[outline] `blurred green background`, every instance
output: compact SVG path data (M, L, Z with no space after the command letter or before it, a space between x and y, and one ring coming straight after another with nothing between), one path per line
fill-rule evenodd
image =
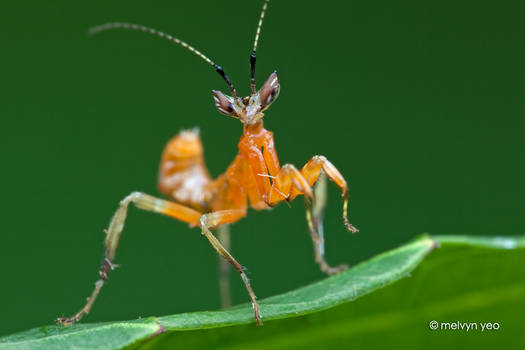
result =
M259 84L276 68L281 82L281 97L266 114L265 126L273 132L281 162L301 166L314 154L324 154L343 172L351 186L351 220L362 232L351 236L341 223L339 194L332 187L326 216L327 260L332 263L356 263L409 240L420 232L494 235L523 233L524 193L524 97L525 65L523 3L478 1L315 2L272 1L263 30L257 65ZM108 21L130 21L154 27L185 39L223 66L243 96L249 92L249 54L262 1L59 1L2 1L0 8L1 181L2 185L0 251L2 278L0 293L0 335L51 323L58 316L78 311L93 287L102 256L103 231L121 199L134 189L156 194L157 165L164 143L181 128L200 126L209 169L214 176L220 174L234 157L242 128L240 122L217 113L209 90L228 91L223 81L201 60L167 41L138 32L111 31L89 39L87 28ZM199 232L185 224L132 208L116 259L122 267L113 274L86 322L118 320L219 308L217 255ZM264 212L250 211L247 218L232 226L233 254L246 266L259 299L293 289L324 277L315 265L302 200ZM233 301L238 304L249 300L237 276L232 274Z

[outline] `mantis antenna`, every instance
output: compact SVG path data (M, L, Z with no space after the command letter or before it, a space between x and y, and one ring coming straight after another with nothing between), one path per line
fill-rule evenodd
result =
M258 24L254 41L254 44L250 58L250 69L251 67L250 74L251 79L250 81L251 91L252 95L256 93L255 74L256 52L258 43L263 22L269 2L271 0L265 0L261 12Z
M187 43L171 35L152 28L141 25L123 22L111 22L90 28L88 32L90 35L94 35L104 31L115 29L125 29L141 31L147 33L161 37L171 41L187 49L202 59L213 67L226 82L234 98L238 98L236 90L231 81L224 71L222 67L218 65L204 54ZM260 21L258 32L259 32L261 23ZM263 14L261 17L261 22L262 20Z

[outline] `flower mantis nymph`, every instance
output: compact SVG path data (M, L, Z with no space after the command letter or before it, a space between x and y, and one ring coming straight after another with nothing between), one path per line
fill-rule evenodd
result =
M224 173L215 179L211 178L204 162L202 144L197 130L184 130L168 142L162 154L157 188L169 199L162 199L140 192L133 192L122 200L106 231L105 254L94 291L83 308L70 318L60 317L57 322L68 325L78 321L89 312L110 272L115 267L114 261L118 244L125 222L128 208L131 203L141 209L166 215L199 228L217 252L238 271L251 299L257 324L262 325L259 305L243 268L210 230L233 223L245 217L249 205L256 210L268 209L283 201L289 202L300 195L304 196L308 226L314 243L315 257L322 271L332 275L345 269L346 265L332 267L325 261L322 231L322 212L324 197L324 191L316 191L312 188L319 178L326 176L340 188L343 201L343 222L347 229L354 233L358 231L347 219L348 193L347 183L336 167L323 156L315 155L300 170L290 164L280 165L275 146L273 133L263 127L264 113L279 96L280 83L276 72L271 73L260 89L256 90L255 70L256 52L263 21L270 0L265 0L258 24L250 60L250 96L240 97L222 67L185 42L172 36L145 26L127 23L108 23L90 29L92 34L112 29L130 29L146 32L169 40L187 49L212 66L227 83L231 96L213 89L212 93L216 108L221 114L238 119L243 125L243 133L238 144L238 153Z

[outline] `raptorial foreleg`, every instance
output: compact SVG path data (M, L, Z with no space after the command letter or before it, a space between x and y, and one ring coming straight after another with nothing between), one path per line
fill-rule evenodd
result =
M329 179L336 183L341 190L343 201L342 217L346 228L353 233L359 232L349 221L347 213L348 207L348 187L346 181L334 165L323 156L313 156L300 172L292 165L287 164L280 168L271 133L266 132L266 138L263 145L263 153L258 146L249 144L242 145L251 166L261 198L267 205L272 206L284 200L288 202L292 200L298 195L305 194L306 215L308 226L314 243L316 260L323 271L329 274L334 274L346 269L346 265L335 267L329 266L324 259L324 242L322 230L322 214L324 207L324 203L319 203L320 195L325 196L327 191L320 187L313 196L312 188L323 172ZM309 199L312 199L313 207L312 211Z
M315 260L319 265L321 270L328 274L335 274L347 268L346 264L335 267L331 267L324 259L324 235L322 223L322 216L325 204L326 190L326 183L323 187L323 178L322 176L314 191L303 174L290 164L286 164L280 170L277 176L273 177L273 181L269 197L268 205L273 206L283 200L288 201L292 200L299 194L304 194L305 198L306 214L307 222L314 246ZM312 202L313 206L309 203Z
M336 274L349 268L347 265L343 264L333 267L328 264L324 257L325 250L324 233L323 221L324 211L326 205L327 189L327 183L326 176L322 170L314 188L314 196L315 200L313 205L312 212L311 224L315 231L310 230L312 234L312 240L314 247L315 260L319 265L321 270L329 275Z
M308 183L312 186L316 183L315 190L315 199L312 214L313 218L309 218L307 207L307 216L311 230L315 253L315 259L320 266L321 270L329 274L335 274L347 269L348 265L341 265L334 267L330 266L326 261L324 257L324 244L323 219L324 208L326 204L326 177L335 182L342 191L343 205L343 220L347 229L353 233L359 232L349 221L347 216L348 198L348 187L345 180L336 167L323 156L313 156L310 160L301 170L301 174L306 178Z
M348 199L348 187L346 181L337 169L324 156L314 156L303 168L300 172L292 165L288 164L283 166L280 170L277 176L270 176L273 180L271 189L268 198L268 205L273 206L282 200L291 201L298 195L305 194L306 216L308 225L313 241L315 252L315 259L322 271L328 274L334 274L344 270L348 267L344 265L333 267L328 264L324 258L324 237L322 222L322 217L325 205L326 189L326 185L323 183L325 174L331 180L335 182L342 191L343 203L343 220L345 225L348 230L354 233L359 231L349 222L347 215ZM312 188L320 178L320 183L316 187L314 195ZM309 199L311 199L313 204L313 209L310 204Z
M357 233L358 231L349 221L347 213L348 209L348 186L346 181L339 171L331 162L326 159L326 157L317 155L311 158L303 168L302 167L301 173L307 181L310 186L313 186L319 177L322 169L331 181L332 181L340 188L343 201L342 215L345 226L351 233Z

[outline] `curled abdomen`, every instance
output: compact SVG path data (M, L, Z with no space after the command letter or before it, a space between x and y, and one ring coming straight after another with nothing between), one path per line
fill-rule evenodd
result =
M191 130L184 130L170 140L167 144L162 154L159 172L158 187L160 192L179 203L185 204L199 210L206 210L209 206L212 195L206 187L211 181L209 173L204 163L203 154L203 147L200 139L198 130L195 129Z

